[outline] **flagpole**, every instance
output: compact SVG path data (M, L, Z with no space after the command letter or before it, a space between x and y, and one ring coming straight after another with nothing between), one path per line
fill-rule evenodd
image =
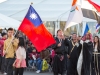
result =
M57 26L59 29L59 23L61 20L62 15L63 16L71 10L68 10L66 11L60 15L58 16L57 23L58 26Z
M78 23L77 33L77 37L78 37L79 25Z

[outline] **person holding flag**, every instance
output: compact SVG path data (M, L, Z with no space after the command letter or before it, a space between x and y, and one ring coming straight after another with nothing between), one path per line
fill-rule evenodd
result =
M77 69L78 75L90 75L90 66L92 59L93 43L92 34L91 35L90 30L88 25L87 22L84 26L83 24L83 30L82 34L83 36L81 41L80 42L82 45L82 47L80 51L81 51L78 59L77 65Z
M53 63L53 71L54 75L58 75L59 74L64 75L68 74L66 75L77 75L78 74L77 71L77 63L78 59L81 49L81 43L80 45L77 39L77 34L75 33L72 34L72 39L70 40L69 41L66 37L65 39L62 31L63 30L58 30L57 33L57 37L55 38L56 40L56 44L53 45L53 49L55 50L55 54L57 55L54 56ZM66 72L67 69L67 74Z
M65 40L62 30L59 29L57 32L57 37L55 38L56 42L52 47L55 51L55 55L53 59L53 66L52 64L53 68L53 71L54 75L59 75L57 74L66 75L67 67L67 50L65 42ZM68 39L66 42L68 43Z
M7 69L7 75L13 75L13 63L15 59L15 52L18 46L18 39L14 38L13 33L14 35L14 29L13 28L9 28L7 34L8 34L8 38L4 41L4 46L3 50L5 50L3 52L5 56L5 69Z
M81 41L80 42L82 45L81 52L78 59L77 65L77 69L78 75L90 75L90 71L91 73L90 69L92 58L93 47L93 43L92 36L90 32L87 32L83 37Z
M72 39L70 40L68 46L69 44L68 49L68 56L67 54L68 58L68 69L67 74L70 75L78 75L77 70L77 65L78 57L80 53L81 49L80 51L81 47L81 46L77 39L77 35L75 32L72 36ZM66 23L64 31L65 30L68 28L73 26L82 22L83 18L83 14L81 8L81 1L79 0L73 0L71 10L68 18Z

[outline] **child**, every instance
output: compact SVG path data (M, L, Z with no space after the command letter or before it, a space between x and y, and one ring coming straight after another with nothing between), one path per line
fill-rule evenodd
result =
M33 48L32 53L29 53L29 55L31 59L30 61L29 59L29 66L33 68L35 68L36 64L37 53L35 48Z

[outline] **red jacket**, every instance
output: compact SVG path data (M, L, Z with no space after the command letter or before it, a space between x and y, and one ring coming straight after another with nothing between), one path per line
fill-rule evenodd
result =
M34 54L37 59L37 53L35 52L31 52L33 53L29 53L30 58L32 58L32 54L33 56Z
M0 39L0 55L3 56L3 51L4 41L7 39L2 39L4 38Z

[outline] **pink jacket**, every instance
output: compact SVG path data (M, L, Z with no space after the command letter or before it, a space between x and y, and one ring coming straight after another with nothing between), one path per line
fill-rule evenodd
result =
M3 51L4 41L7 39L2 39L4 38L0 39L0 55L3 56Z

